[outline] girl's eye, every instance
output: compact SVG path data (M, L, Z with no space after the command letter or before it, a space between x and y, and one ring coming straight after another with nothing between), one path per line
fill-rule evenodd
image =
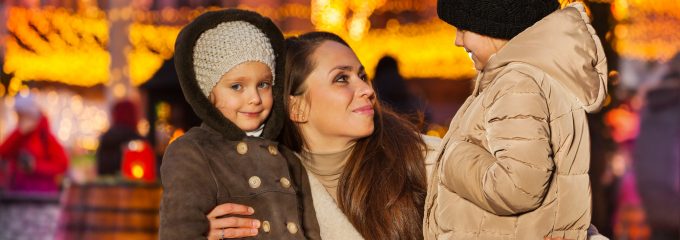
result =
M232 90L239 91L243 88L241 84L232 84L230 87Z
M269 82L261 82L258 84L258 88L262 89L266 89L271 87L271 83Z

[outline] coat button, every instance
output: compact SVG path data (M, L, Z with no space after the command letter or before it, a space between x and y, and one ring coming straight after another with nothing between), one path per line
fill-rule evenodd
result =
M275 156L278 155L278 151L276 147L277 146L269 145L268 148L268 150L270 154Z
M291 184L290 180L286 179L288 178L283 177L280 179L280 183L282 187L286 188L290 188Z
M248 147L246 143L244 142L239 142L236 147L237 152L242 155L247 153L248 149Z
M251 176L248 181L251 188L256 188L260 187L261 183L261 179L257 176Z
M287 222L287 227L288 231L292 234L296 234L298 232L298 228L296 224L291 222L289 222L288 224Z
M267 233L269 233L271 231L271 227L269 221L263 221L262 224L262 230Z

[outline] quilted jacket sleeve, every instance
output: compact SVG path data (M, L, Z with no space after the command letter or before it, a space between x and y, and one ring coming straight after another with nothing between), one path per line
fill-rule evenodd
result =
M445 186L481 208L498 215L512 215L536 209L541 203L548 189L554 166L551 147L549 143L550 131L548 120L549 113L545 96L534 79L519 72L511 71L498 78L488 91L484 106L484 123L489 150L481 146L461 139L453 144L453 149L445 156L442 181Z
M168 148L164 156L161 168L161 181L164 189L161 202L159 235L160 239L206 239L205 235L209 229L209 222L206 216L216 205L216 184L210 172L207 160L194 142L180 138L172 143Z

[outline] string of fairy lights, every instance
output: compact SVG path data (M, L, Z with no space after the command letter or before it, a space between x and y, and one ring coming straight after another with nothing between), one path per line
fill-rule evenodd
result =
M112 76L109 67L111 61L107 48L109 23L118 19L125 19L134 21L129 28L130 48L125 50L129 64L128 71L120 73L129 77L135 86L146 82L160 67L163 61L172 57L175 38L182 24L211 9L168 8L157 11L135 11L131 7L106 11L91 7L83 11L73 12L60 8L31 9L12 7L8 11L6 53L3 71L13 75L6 93L16 93L24 81L30 80L59 82L71 85L88 87L108 83ZM462 51L457 51L451 43L454 35L452 28L435 20L423 23L404 25L392 19L391 26L383 29L371 29L367 17L384 5L392 11L398 12L421 6L410 1L398 1L394 4L385 4L384 0L365 1L313 0L309 6L296 3L274 8L263 6L258 7L242 6L257 11L274 19L297 18L309 19L318 29L333 31L347 38L369 69L383 54L392 54L402 62L403 74L407 77L467 78L475 74L466 64L469 60ZM667 31L680 24L680 3L674 0L656 0L652 5L643 0L611 0L613 15L619 23L613 32L615 36L614 47L622 56L648 60L667 60L680 50L680 31ZM428 42L428 44L412 44L408 43ZM402 46L419 46L406 48Z

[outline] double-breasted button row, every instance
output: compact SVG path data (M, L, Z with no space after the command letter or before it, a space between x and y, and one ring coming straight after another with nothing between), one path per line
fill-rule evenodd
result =
M248 147L247 143L243 142L239 142L236 146L236 152L242 155L246 154L248 151ZM273 145L269 145L267 148L269 153L274 156L278 155L278 151L277 147Z
M296 234L299 230L298 225L292 222L288 222L286 226L287 230L292 234ZM267 233L271 232L271 225L269 221L263 221L261 227L264 232Z
M259 176L251 176L248 181L249 184L251 188L258 188L261 186L262 182ZM290 180L284 177L283 177L278 180L283 188L289 188L291 187L291 183Z

